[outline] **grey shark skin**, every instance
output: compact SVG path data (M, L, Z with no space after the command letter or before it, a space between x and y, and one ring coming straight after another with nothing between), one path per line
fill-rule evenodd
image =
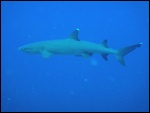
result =
M92 56L92 54L96 53L101 55L105 60L109 60L107 58L107 55L111 54L115 55L118 61L123 65L125 65L125 62L123 58L124 56L138 47L139 47L144 43L140 43L123 48L116 50L112 49L107 46L107 40L104 40L102 43L98 44L90 42L84 41L79 40L78 35L79 29L75 29L68 38L61 40L54 40L44 41L33 43L26 45L23 46L18 49L20 50L28 53L37 54L43 54L41 55L45 58L51 57L50 56L55 54L62 55L71 55L82 56L86 58L87 57Z

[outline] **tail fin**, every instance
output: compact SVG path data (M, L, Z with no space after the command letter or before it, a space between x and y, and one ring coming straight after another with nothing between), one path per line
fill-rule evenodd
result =
M116 57L119 62L123 65L125 66L125 62L123 58L125 55L134 50L138 47L139 47L144 43L139 43L137 44L123 48L122 48L118 50L117 51Z

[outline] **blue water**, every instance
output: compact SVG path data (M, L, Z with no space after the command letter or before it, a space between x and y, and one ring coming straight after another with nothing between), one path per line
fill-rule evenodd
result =
M67 2L27 2L2 2L1 26L2 30L1 40L2 48L2 60L1 93L1 105L2 111L149 111L149 84L148 61L149 22L149 6L148 2ZM98 53L89 58L85 58L73 56L65 56L54 55L47 59L45 59L40 55L34 55L25 53L18 51L18 47L22 46L29 43L40 41L58 39L64 39L68 37L72 31L77 28L80 28L79 39L96 43L101 43L104 39L108 39L108 47L115 49L117 49L142 42L144 44L123 58L125 58L126 66L122 66L112 54L108 56L109 61L105 61Z

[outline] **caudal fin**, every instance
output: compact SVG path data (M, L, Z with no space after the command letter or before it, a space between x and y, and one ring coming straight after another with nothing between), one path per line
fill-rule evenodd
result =
M123 65L125 66L125 62L123 58L125 55L134 50L138 47L139 47L144 43L139 43L137 44L123 48L122 48L118 50L117 51L116 57L119 62Z

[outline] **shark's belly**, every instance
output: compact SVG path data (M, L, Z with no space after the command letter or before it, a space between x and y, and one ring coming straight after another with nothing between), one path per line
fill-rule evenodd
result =
M88 44L79 42L75 42L71 43L71 42L69 43L60 44L58 43L57 45L53 46L49 46L48 49L49 52L55 54L65 54L69 55L67 54L76 55L80 55L84 53L91 53L89 54L98 52L98 48L97 44L90 44L92 45Z

